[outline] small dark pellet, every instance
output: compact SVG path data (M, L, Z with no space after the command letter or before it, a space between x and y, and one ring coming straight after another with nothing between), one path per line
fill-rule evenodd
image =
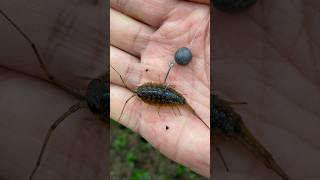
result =
M175 56L175 62L180 65L187 65L192 59L192 55L191 51L187 48L185 47L181 47L183 48L180 48L176 51Z
M166 126L166 130L170 129L168 128L170 127Z
M238 12L246 9L250 7L258 1L256 0L212 0L213 5L218 9L219 9L223 11L231 13L236 12Z

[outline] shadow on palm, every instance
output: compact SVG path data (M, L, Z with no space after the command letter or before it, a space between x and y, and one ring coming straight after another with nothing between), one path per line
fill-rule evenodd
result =
M301 21L291 21L291 18L285 19L279 19L271 15L285 13L298 19L305 16L305 13L298 14L292 9L287 6L291 2L269 1L260 1L255 8L242 14L230 15L216 11L214 19L215 25L214 29L215 51L213 71L215 93L231 101L246 101L249 105L235 107L235 110L241 114L243 120L252 132L273 156L278 163L289 175L293 179L307 179L311 177L317 179L319 174L315 168L319 161L319 142L315 137L319 124L319 114L315 107L319 107L319 83L314 77L319 76L316 66L312 65L316 61L307 52L318 53L312 50L311 39L304 38L304 33L316 37L313 32L308 32L307 28L301 30L301 24L307 27L313 26L312 15L306 17ZM280 179L251 154L239 144L231 142L225 142L220 145L231 171L226 173L219 158L215 156L215 178L223 180L232 179ZM309 2L305 2L305 6L290 4L294 7L304 9ZM269 7L283 7L282 9ZM268 14L264 10L268 8ZM301 158L298 154L304 154ZM274 24L280 25L275 28ZM319 40L315 37L314 41Z

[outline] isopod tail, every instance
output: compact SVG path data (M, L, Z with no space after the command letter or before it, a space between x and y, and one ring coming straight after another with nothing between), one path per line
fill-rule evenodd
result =
M251 152L259 159L264 163L266 167L272 170L285 180L291 180L291 179L285 172L276 162L273 158L272 156L261 144L251 133L246 126L242 123L240 124L242 127L242 131L240 135L238 137L237 135L237 140L241 143Z

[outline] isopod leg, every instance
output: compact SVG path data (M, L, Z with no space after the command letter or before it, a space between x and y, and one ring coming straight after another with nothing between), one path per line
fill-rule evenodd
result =
M120 121L123 113L125 109L126 105L130 100L131 99L135 96L137 95L133 94L132 96L127 99L124 105L120 114L119 119L118 117L119 121Z
M198 119L200 119L203 124L210 130L210 129L209 125L206 124L195 111L188 103L187 106L193 113Z
M29 177L29 180L32 180L37 170L40 166L41 161L48 143L50 138L50 137L58 125L64 120L71 114L84 107L85 107L85 103L84 102L80 102L72 106L55 121L50 127L50 128L47 133L39 154L37 161L31 174Z
M158 106L158 115L161 120L160 112L160 108L162 107Z
M177 107L178 111L180 116L182 116L182 114L178 106Z
M239 102L229 101L225 101L230 105L246 105L249 103L245 102Z

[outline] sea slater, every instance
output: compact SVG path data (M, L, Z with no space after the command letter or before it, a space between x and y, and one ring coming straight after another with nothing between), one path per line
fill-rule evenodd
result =
M240 128L238 119L240 119L239 115L232 110L230 106L227 106L223 104L219 98L215 95L212 96L213 110L213 122L212 120L213 128L213 132L215 133L222 134L226 136L231 137L236 135L240 133L241 129Z
M88 107L94 115L95 114L102 114L100 115L105 116L110 113L109 112L108 104L109 102L109 91L108 93L109 88L109 84L102 76L101 78L92 80L91 81L88 85L86 93L86 100Z
M223 11L232 13L233 12L237 12L242 11L250 7L258 1L256 0L212 0L213 5L217 8Z
M171 106L184 105L190 109L196 117L200 119L204 125L210 129L210 127L202 120L188 103L181 93L177 92L172 86L161 83L148 82L138 86L135 90L131 90L133 93L133 95L127 99L124 105L120 114L119 119L120 120L125 109L126 105L133 97L137 96L144 102L151 105L155 105L160 107L162 105L167 105ZM119 76L122 82L126 88L130 90L126 85L121 75L115 68L111 66L111 67Z
M173 105L186 104L186 101L184 97L178 92L169 86L169 87L163 84L161 84L149 82L137 87L135 91L134 91L140 99L149 104L156 104Z

